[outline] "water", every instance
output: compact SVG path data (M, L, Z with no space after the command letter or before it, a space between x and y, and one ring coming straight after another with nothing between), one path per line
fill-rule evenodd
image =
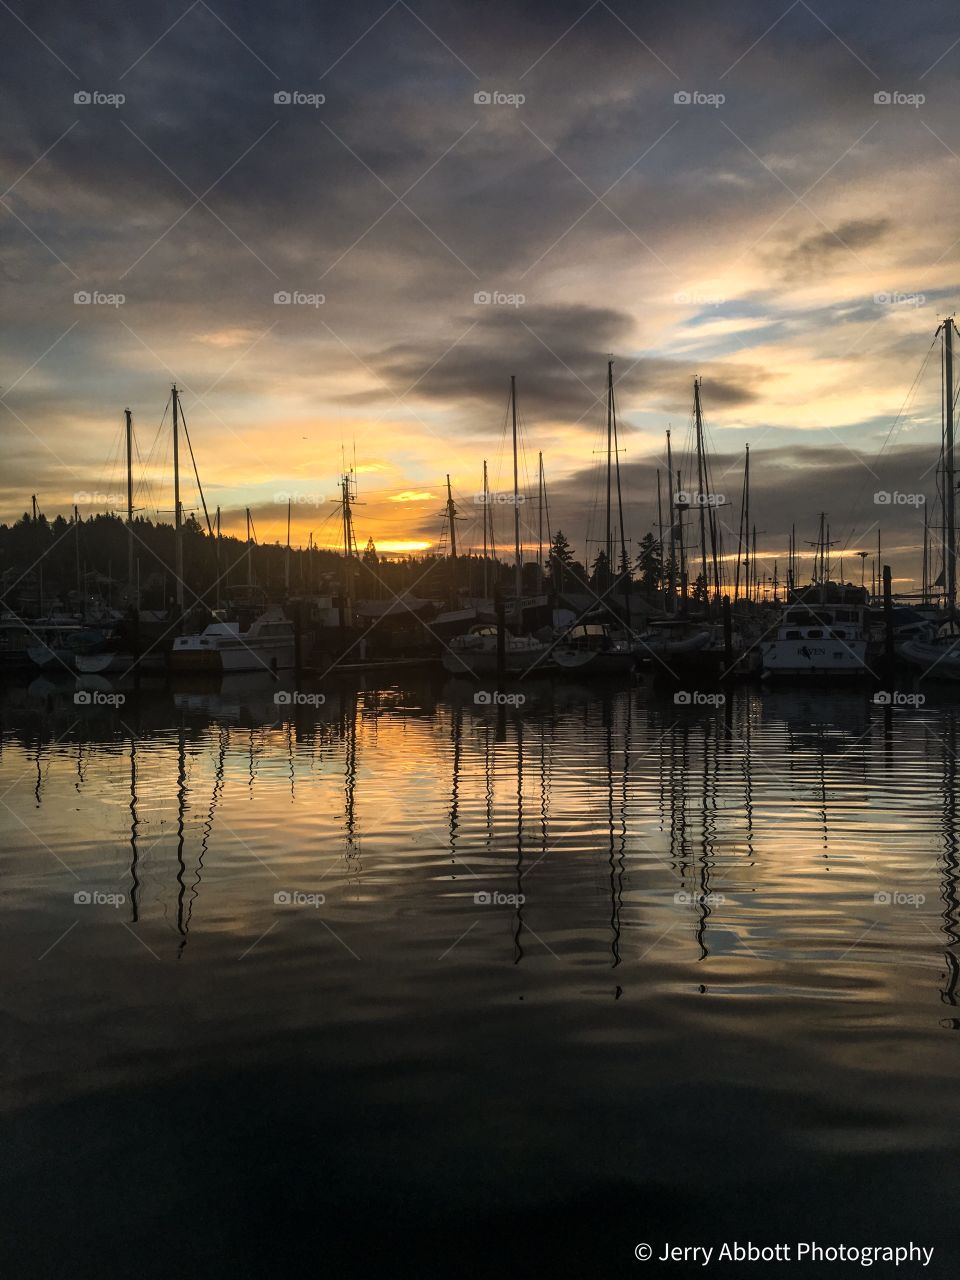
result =
M275 705L273 687L248 677L214 690L127 690L124 705L75 705L71 686L8 687L2 697L4 1134L7 1267L11 1275L315 1274L538 1275L703 1274L694 1264L637 1262L634 1246L733 1241L935 1245L934 1262L899 1274L954 1275L958 1035L957 760L960 706L939 694L921 708L875 707L865 691L732 691L725 706L682 706L650 687L523 686L523 707L475 706L470 686L406 679L399 687L324 686L322 705ZM843 1263L798 1267L799 1275L839 1274Z

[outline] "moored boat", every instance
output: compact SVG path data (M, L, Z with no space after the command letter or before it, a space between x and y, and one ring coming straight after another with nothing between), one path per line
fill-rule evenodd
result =
M254 620L246 631L241 631L239 623L220 620L212 623L201 632L177 637L170 652L169 663L171 670L182 672L201 672L276 671L294 668L295 662L295 636L293 624L279 608L270 608Z

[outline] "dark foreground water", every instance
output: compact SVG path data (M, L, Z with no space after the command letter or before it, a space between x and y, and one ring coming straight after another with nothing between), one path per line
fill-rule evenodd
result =
M367 690L329 685L323 705L275 705L271 685L243 679L221 689L127 691L124 705L75 704L72 687L7 688L1 695L4 1271L8 1276L755 1275L763 1264L656 1262L666 1245L785 1244L934 1246L930 1265L873 1266L870 1275L957 1275L958 1171L958 705L931 695L922 709L874 707L866 692L734 692L726 706L681 706L648 688L527 687L522 708L475 706L471 687L439 682ZM796 1276L864 1273L860 1262L792 1263Z

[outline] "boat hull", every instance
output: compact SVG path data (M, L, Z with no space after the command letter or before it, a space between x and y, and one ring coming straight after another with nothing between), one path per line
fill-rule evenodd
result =
M867 642L863 640L847 640L838 648L836 640L816 641L801 639L796 641L778 640L769 642L762 647L762 670L765 677L831 677L856 678L870 674L866 661Z

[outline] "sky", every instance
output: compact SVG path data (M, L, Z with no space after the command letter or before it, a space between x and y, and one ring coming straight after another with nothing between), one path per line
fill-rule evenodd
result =
M222 508L224 529L240 532L249 506L259 539L285 538L289 497L294 544L336 545L338 476L356 465L356 537L386 553L438 547L447 474L460 510L460 544L479 546L482 460L497 491L512 485L507 412L510 375L516 375L522 430L521 484L536 489L537 453L543 452L552 530L562 526L580 556L596 554L608 358L614 362L627 531L633 545L657 526L657 470L666 491L665 429L687 480L694 377L698 377L727 547L737 539L744 445L751 445L752 511L768 573L796 523L798 541L813 539L823 509L848 579L860 573L855 551L881 545L902 588L919 579L923 498L935 525L941 394L938 325L957 306L960 245L960 14L953 3L609 3L242 3L73 6L2 0L2 251L5 337L0 352L0 520L16 519L36 494L46 514L121 506L123 408L135 415L137 507L169 520L172 503L169 397L176 380L208 505ZM496 508L497 545L510 541L510 516ZM523 508L526 543L537 522L533 499ZM184 503L199 511L195 482L184 480Z

